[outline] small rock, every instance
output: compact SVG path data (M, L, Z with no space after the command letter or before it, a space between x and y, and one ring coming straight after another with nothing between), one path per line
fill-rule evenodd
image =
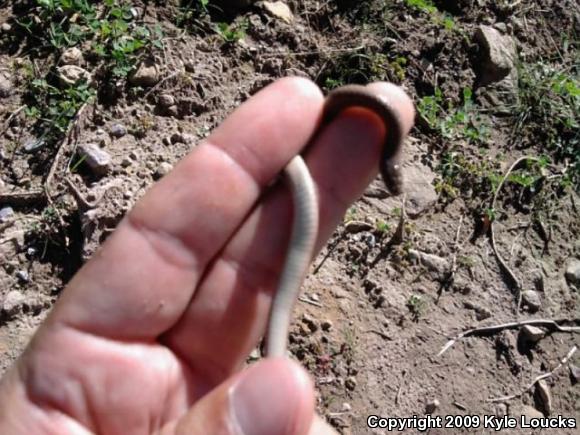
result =
M520 333L525 340L531 343L535 343L545 337L546 333L541 329L537 327L530 325L526 325L521 328Z
M345 231L348 233L352 234L359 233L365 231L369 231L373 229L372 225L366 222L360 221L350 221L345 224Z
M572 378L574 383L576 383L580 382L580 367L570 363L569 366L570 374Z
M580 260L573 259L568 265L565 272L565 277L569 284L573 285L580 286Z
M179 117L180 111L179 113L179 109L177 105L173 105L164 110L167 116L176 118Z
M111 164L111 157L109 153L94 143L87 143L89 144L84 144L79 147L79 153L86 163L96 175L101 176L105 175L109 172Z
M250 354L249 357L249 359L255 361L255 360L259 360L261 357L261 353L259 348L255 348Z
M122 124L116 123L111 126L110 131L111 136L115 137L116 138L120 138L126 135L127 133L127 128Z
M78 66L74 65L64 65L57 68L57 71L60 82L63 86L72 86L82 81L91 82L91 74L86 70Z
M302 320L306 325L310 331L311 332L313 333L317 331L319 327L317 321L307 314L305 313L302 318Z
M287 23L291 23L294 19L294 17L289 7L284 2L280 1L271 2L269 1L264 1L262 4L263 8L271 15L282 20Z
M425 410L426 414L432 414L439 408L440 404L440 403L437 399L433 399L433 400L427 403L426 406Z
M504 36L497 30L489 26L482 25L478 27L475 36L475 40L482 48L484 55L479 73L481 85L483 86L500 81L507 77L514 68L516 59L516 46L514 40L509 36Z
M29 281L29 275L27 271L21 270L16 273L16 276L20 281L25 283Z
M32 153L42 148L46 143L43 139L31 138L30 138L24 142L23 146L23 150L27 153Z
M320 300L320 299L318 294L313 292L313 293L310 294L310 298L312 301L319 302Z
M498 22L493 25L493 27L502 33L507 33L507 24L502 22Z
M173 168L174 167L170 164L166 162L162 162L157 168L155 172L155 177L158 179L163 177L169 173L170 173Z
M350 412L352 411L352 407L349 403L345 402L344 402L341 407L341 412Z
M158 104L163 108L166 109L174 105L175 105L175 99L172 95L168 94L163 94L159 96Z
M12 29L12 27L9 23L5 22L0 26L0 30L4 33L10 33Z
M539 419L544 418L544 414L533 407L528 405L522 405L524 406L516 407L513 412L512 415L517 417L522 416L528 417L527 418L527 420L532 419Z
M12 82L7 78L3 75L0 74L0 98L6 98L12 95L13 89Z
M83 57L82 53L80 49L76 47L72 47L67 49L63 52L61 56L60 61L63 65L79 65L82 61Z
M345 387L349 390L354 391L357 385L357 383L356 378L351 376L352 377L348 377L345 381Z
M496 405L495 410L495 415L499 417L503 417L507 415L508 413L508 408L506 404L504 403L500 403Z
M523 304L528 306L530 310L534 312L539 310L541 307L541 298L538 292L531 290L527 290L522 293L522 300Z
M321 327L323 331L327 332L331 330L333 325L333 323L329 320L325 320L321 323Z
M121 165L124 168L126 168L132 165L133 164L133 160L130 157L126 156L122 158Z
M406 195L406 213L411 219L415 219L431 209L438 199L439 196L434 187L435 174L428 166L417 163L405 167L403 171L404 175L404 183Z
M170 137L171 144L175 144L180 143L185 144L189 144L194 141L192 136L188 134L179 133L175 133Z
M476 320L481 321L490 318L492 315L491 311L487 308L477 304L468 301L464 301L464 306L467 308L475 311Z
M552 408L552 398L550 389L546 381L542 379L536 383L536 393L539 397L543 406L546 415L551 414Z
M8 293L4 299L2 306L2 310L6 315L11 316L15 315L18 312L25 301L25 297L20 291L14 290Z
M411 249L408 251L410 260L417 260L426 267L431 270L440 273L444 273L448 270L449 266L448 261L441 257L434 255Z
M0 223L6 222L7 221L12 217L14 216L14 211L11 207L7 206L0 209Z
M140 63L135 71L129 76L129 81L132 85L137 86L148 87L153 86L158 83L160 79L159 74L159 69L156 63L151 60L145 60Z

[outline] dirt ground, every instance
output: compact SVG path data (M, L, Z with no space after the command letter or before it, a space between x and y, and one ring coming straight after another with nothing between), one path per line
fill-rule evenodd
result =
M111 33L77 34L92 11L47 10L40 1L3 1L0 12L0 374L16 359L71 277L94 252L143 193L243 101L281 76L307 76L326 91L343 84L387 80L403 85L418 106L417 124L406 144L406 197L390 197L376 180L350 210L314 263L297 307L290 337L290 351L316 378L319 412L342 434L386 433L366 426L368 415L407 417L426 415L562 416L580 421L580 390L578 385L580 308L580 203L579 62L580 8L575 0L508 1L468 0L446 1L288 1L290 16L265 2L225 12L214 1L122 2L118 19L107 7L84 1L117 27ZM518 326L473 332L439 354L451 338L466 330L542 318L536 329ZM431 429L429 433L492 433L480 428ZM73 65L69 73L90 74L91 79L67 82L61 67ZM487 45L490 34L504 43L499 53ZM578 429L551 429L551 433L574 434ZM530 428L502 433L539 433ZM534 382L539 375L554 371L541 382Z

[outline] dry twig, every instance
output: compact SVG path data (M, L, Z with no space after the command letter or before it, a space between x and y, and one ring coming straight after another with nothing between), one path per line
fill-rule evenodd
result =
M536 383L544 379L551 377L559 370L568 363L568 362L577 350L577 346L573 346L568 353L552 371L542 374L536 377L528 386L518 393L511 395L487 400L492 403L499 402L503 402L511 400L520 397L524 394L529 391L534 387Z
M458 341L466 337L474 335L482 335L501 331L507 329L512 329L527 325L545 327L559 332L568 333L580 333L580 327L572 327L560 326L559 323L565 323L567 320L556 321L548 319L530 319L517 322L513 322L477 328L470 329L459 334L449 340L437 355L439 357Z

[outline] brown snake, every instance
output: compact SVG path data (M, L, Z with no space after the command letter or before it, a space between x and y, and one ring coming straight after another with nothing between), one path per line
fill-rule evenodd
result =
M273 300L268 326L266 349L266 357L286 357L287 338L292 311L300 289L301 284L307 272L313 254L318 233L318 204L313 180L302 157L296 155L283 170L290 184L294 209L293 224L289 246L280 281ZM366 87L358 85L349 85L331 91L325 100L321 124L314 136L346 109L353 107L361 107L370 110L380 117L386 128L386 132L379 168L386 186L392 194L396 195L402 192L402 181L401 166L404 132L399 112L389 100L380 97Z

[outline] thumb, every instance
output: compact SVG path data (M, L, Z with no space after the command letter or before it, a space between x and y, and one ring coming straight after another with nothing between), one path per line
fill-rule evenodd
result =
M206 435L210 434L231 435L306 435L314 418L314 393L312 383L307 373L297 364L289 360L280 358L264 360L229 379L196 403L185 416L161 433L168 435Z

